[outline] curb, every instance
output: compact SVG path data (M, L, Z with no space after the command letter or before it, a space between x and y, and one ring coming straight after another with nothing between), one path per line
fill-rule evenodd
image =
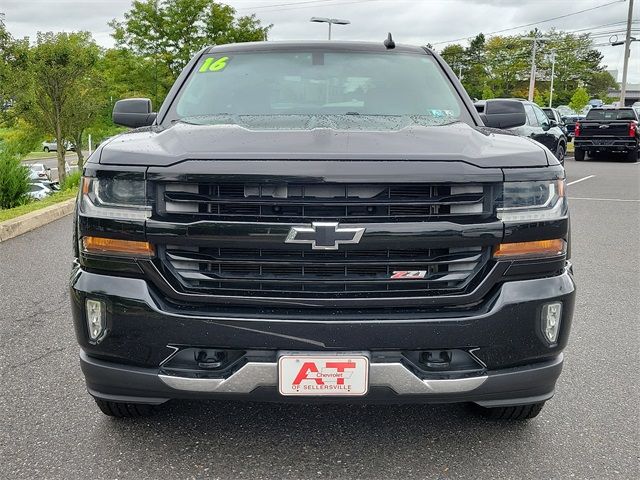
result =
M40 209L0 223L0 243L45 225L72 213L74 211L76 199L72 198L51 206Z

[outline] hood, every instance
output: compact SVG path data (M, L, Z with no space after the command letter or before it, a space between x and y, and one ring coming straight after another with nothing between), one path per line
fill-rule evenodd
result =
M307 130L252 130L236 125L198 125L179 123L165 129L155 127L133 130L115 137L101 148L100 164L148 166L168 166L186 160L315 160L462 161L481 168L540 167L548 165L544 148L532 140L508 134L473 128L463 122L440 126L411 126L397 130L381 131L341 130L322 128Z

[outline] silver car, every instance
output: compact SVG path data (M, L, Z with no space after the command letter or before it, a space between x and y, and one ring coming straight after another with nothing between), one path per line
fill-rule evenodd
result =
M41 200L52 194L55 191L47 185L41 182L33 182L29 184L29 190L27 193L28 196L35 200Z
M36 181L51 180L51 169L40 163L36 163L29 165L29 177L30 181Z
M42 145L43 151L48 152L53 151L57 151L57 144L56 140L48 140L50 141L46 141L42 142ZM74 151L75 147L68 141L64 141L64 146L65 150L70 151Z

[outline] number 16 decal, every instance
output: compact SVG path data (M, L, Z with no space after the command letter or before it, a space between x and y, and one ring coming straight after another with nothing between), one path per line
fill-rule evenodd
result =
M227 65L229 58L225 56L220 58L216 60L214 57L210 57L205 60L199 69L199 73L203 73L209 71L220 71L224 69Z

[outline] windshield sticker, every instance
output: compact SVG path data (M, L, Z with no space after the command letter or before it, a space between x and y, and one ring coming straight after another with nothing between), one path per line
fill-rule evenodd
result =
M210 72L208 71L215 72L223 70L227 65L228 60L229 62L229 57L225 56L220 58L216 60L214 57L210 57L205 60L198 71L199 73Z

